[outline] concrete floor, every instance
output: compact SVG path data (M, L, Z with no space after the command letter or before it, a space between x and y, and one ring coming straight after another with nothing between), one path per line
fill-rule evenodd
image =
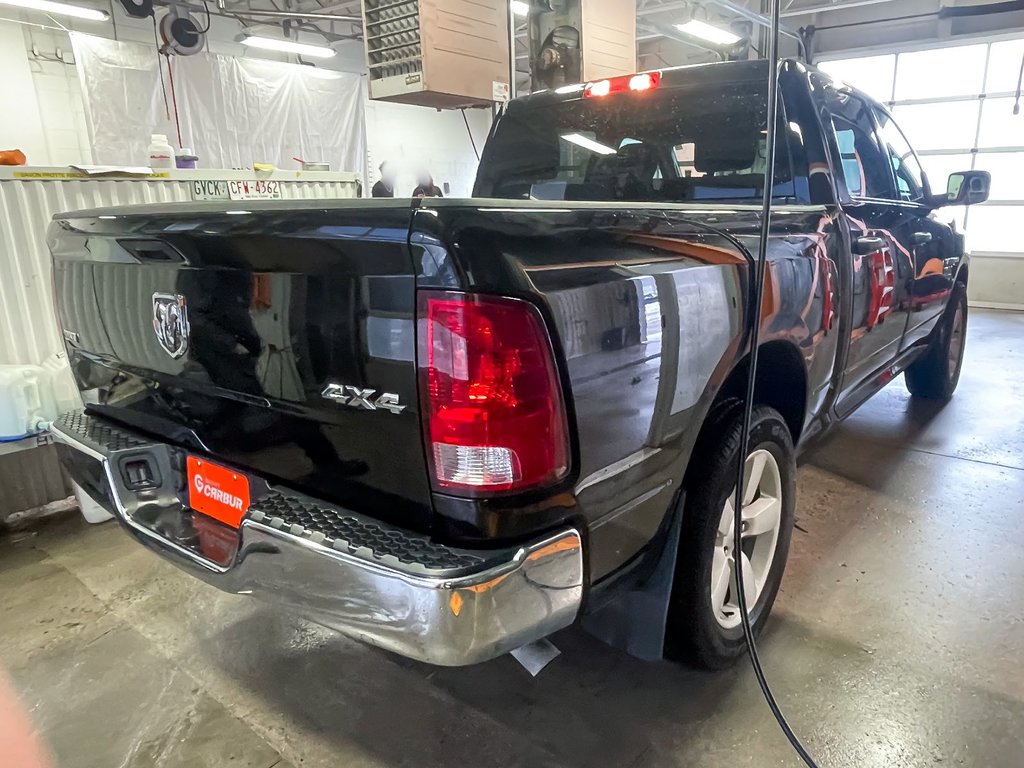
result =
M180 573L133 543L114 525L88 526L75 516L0 541L0 658L62 767L159 766L250 766L254 768L487 766L794 766L798 763L769 715L746 665L725 674L703 674L672 665L637 662L572 629L555 636L563 655L534 680L508 657L470 669L435 669L370 649L242 598L224 595ZM1011 766L1024 762L1024 557L1024 428L1024 315L976 311L972 315L964 374L954 400L942 410L916 406L899 381L866 405L801 463L797 531L779 602L761 647L768 675L796 730L824 766Z

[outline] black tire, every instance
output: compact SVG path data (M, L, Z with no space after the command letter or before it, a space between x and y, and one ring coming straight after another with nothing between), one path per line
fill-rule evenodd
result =
M711 578L719 524L727 498L734 492L736 467L742 423L742 409L738 401L730 400L713 409L695 450L687 476L678 558L670 608L667 647L673 657L705 669L724 669L744 654L746 648L741 625L726 627L720 623L712 606ZM795 456L791 435L781 415L770 407L756 406L752 418L748 456L761 449L767 449L776 460L781 478L781 511L778 537L764 587L748 611L755 634L763 629L782 580L793 527L795 503Z
M927 352L906 369L904 375L907 388L914 397L931 400L945 401L950 399L957 386L961 370L965 345L968 312L966 290L962 283L955 283L947 308L936 329Z

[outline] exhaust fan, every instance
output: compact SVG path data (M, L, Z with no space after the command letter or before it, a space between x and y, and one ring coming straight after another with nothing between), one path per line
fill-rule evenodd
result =
M154 11L153 6L153 0L118 0L128 16L136 18L147 18L153 15Z

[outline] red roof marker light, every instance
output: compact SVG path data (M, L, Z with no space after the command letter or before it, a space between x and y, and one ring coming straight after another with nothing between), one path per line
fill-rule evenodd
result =
M660 85L660 73L641 73L631 77L629 83L629 89L632 91L644 91L656 88Z
M651 72L629 75L588 83L584 88L584 98L602 97L617 93L630 92L641 92L655 89L660 86L661 72Z
M598 97L608 95L611 91L611 81L607 80L603 80L587 84L584 91L584 97Z

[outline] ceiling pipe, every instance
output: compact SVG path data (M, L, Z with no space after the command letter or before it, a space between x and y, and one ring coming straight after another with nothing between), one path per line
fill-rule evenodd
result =
M323 6L316 9L316 12L321 13L332 13L341 10L345 10L350 12L348 14L357 15L354 11L350 11L349 10L353 3L351 2L341 2L336 4ZM360 3L354 3L358 7Z
M678 1L680 2L669 2L654 6L648 6L637 10L636 16L641 17L651 15L655 15L659 13L676 10L684 10L695 4L692 2Z
M770 19L766 16L751 10L731 0L706 0L706 4L715 6L728 11L755 24L768 28L771 24ZM802 45L802 40L800 35L796 32L781 26L780 33L796 40ZM870 2L871 0L859 0L863 2ZM876 2L889 0L873 0Z
M764 15L741 5L730 0L708 0L701 4L709 5L714 5L747 20L763 27L771 27L771 19ZM792 30L788 30L783 27L778 31L782 34L800 40L800 36Z
M943 7L938 13L939 18L963 18L990 15L995 13L1018 12L1024 10L1024 0L1010 0L1003 2L998 2L982 5Z
M657 37L670 39L717 55L720 59L725 60L725 57L721 49L701 42L691 37L676 31L668 26L657 24L644 24L637 27L647 33L646 38ZM637 37L638 41L642 38Z
M893 2L896 0L849 0L844 2L787 10L781 13L781 16L785 18L797 17L842 10Z
M314 20L335 21L357 23L362 23L362 19L360 16L348 15L337 15L325 13L295 12L248 9L236 11L236 15L253 16L275 18L285 18Z
M362 23L362 17L350 15L338 15L314 12L297 12L251 9L246 8L224 13L213 11L211 15L248 18L255 17L333 21L357 23ZM204 6L196 4L175 2L174 5L203 13L207 10ZM156 3L160 6L169 6L173 3Z

